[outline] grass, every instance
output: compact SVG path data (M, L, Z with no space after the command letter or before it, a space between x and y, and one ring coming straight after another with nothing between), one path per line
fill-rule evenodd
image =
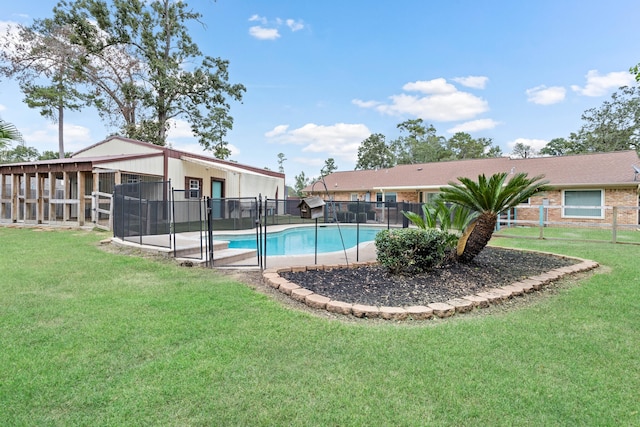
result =
M208 270L181 268L171 263L101 251L98 241L108 235L97 232L0 228L0 425L552 425L639 425L640 353L640 275L638 246L515 239L494 239L498 245L537 249L594 259L603 265L602 271L582 280L579 286L564 286L554 295L518 310L423 323L371 323L328 320L290 309L247 286Z
M556 226L542 228L542 234L545 239L561 239L574 241L578 240L593 241L612 242L613 238L613 232L611 228L607 228L585 227L581 228L577 227L563 227ZM540 238L540 227L504 227L496 234L500 236L510 237ZM616 242L621 243L640 244L640 232L638 226L632 226L627 225L619 227L616 231Z

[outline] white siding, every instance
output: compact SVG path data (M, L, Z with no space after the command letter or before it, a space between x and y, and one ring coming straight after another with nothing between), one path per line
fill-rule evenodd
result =
M239 197L255 197L262 194L262 197L275 198L277 192L278 198L283 199L284 197L284 180L273 177L252 175L243 175L240 180L240 187L239 191L242 195Z
M133 159L129 160L108 162L100 164L100 168L115 170L119 170L123 172L150 175L156 175L162 177L163 175L163 156L156 156L149 158Z
M114 138L89 148L73 156L78 158L85 157L95 157L113 155L141 154L146 153L157 153L163 149L152 144L134 143L127 141Z

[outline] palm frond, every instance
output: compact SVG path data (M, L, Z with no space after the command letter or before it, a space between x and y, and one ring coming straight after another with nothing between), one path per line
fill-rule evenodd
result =
M0 146L5 146L13 142L24 142L23 138L21 134L16 127L12 124L0 119Z
M549 190L548 181L542 181L543 175L528 178L526 173L520 173L513 176L509 181L505 182L508 177L508 173L497 173L488 178L483 174L479 176L477 182L465 177L458 178L459 183L449 183L449 187L444 187L440 189L443 200L479 212L489 212L496 214L516 206L520 203L538 192Z

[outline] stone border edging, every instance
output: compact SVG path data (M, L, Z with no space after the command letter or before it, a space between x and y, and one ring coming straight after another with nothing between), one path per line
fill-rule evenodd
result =
M263 281L270 286L297 301L301 302L314 309L322 309L332 313L347 315L363 318L393 320L426 320L434 317L445 318L458 314L465 313L477 308L483 308L501 303L513 297L540 290L546 285L567 275L591 270L600 266L597 262L574 257L564 256L564 258L575 259L581 261L571 266L557 268L502 287L488 288L484 291L479 293L449 300L445 302L432 303L425 306L396 307L384 306L374 306L348 303L331 299L304 288L280 276L281 272L303 272L313 270L328 270L365 267L378 264L375 262L363 262L347 264L303 266L265 269L262 274Z

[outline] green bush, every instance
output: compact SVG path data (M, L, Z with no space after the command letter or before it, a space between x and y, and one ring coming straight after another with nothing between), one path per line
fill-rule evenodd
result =
M442 264L455 247L457 240L456 236L448 232L436 229L426 229L402 228L404 229L384 230L376 235L375 241L378 262L394 274L418 274L429 270Z

